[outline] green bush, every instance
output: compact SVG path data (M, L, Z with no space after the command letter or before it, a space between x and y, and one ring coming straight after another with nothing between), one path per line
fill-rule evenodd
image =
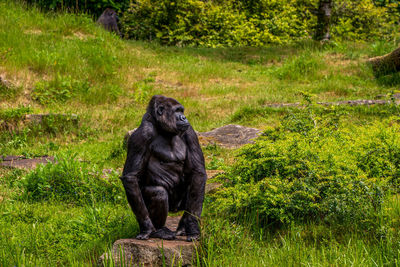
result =
M129 0L116 1L110 0L83 0L85 1L79 0L26 0L27 3L32 4L36 4L40 8L46 10L50 10L54 11L59 10L63 10L78 11L93 14L97 17L108 7L112 8L119 12L125 10L129 4Z
M232 218L238 220L247 214L256 214L264 226L270 223L287 224L294 222L314 220L340 225L350 225L357 224L362 228L377 228L381 204L388 189L398 191L400 178L400 143L398 118L394 118L368 126L346 127L340 125L340 115L331 112L323 115L309 107L288 115L279 127L267 130L255 143L240 149L233 167L221 178L225 186L210 199L211 209L219 214L223 213Z
M124 14L122 21L123 31L126 37L144 40L157 40L164 44L175 45L197 45L210 47L225 46L262 46L269 43L285 43L295 40L306 38L311 34L307 31L314 25L315 19L302 1L259 1L261 6L258 13L243 12L243 5L234 1L225 1L220 3L212 1L190 0L180 0L176 1L164 0L160 1L148 0L139 0L131 3L130 7ZM315 2L310 0L306 3Z
M132 2L129 9L123 15L122 23L125 36L129 38L144 40L156 40L164 44L173 45L188 45L212 47L225 46L264 46L271 43L289 43L311 38L317 22L316 11L319 2L315 0L278 1L264 0L249 1L245 0L215 1L187 0L138 0ZM393 4L382 4L376 5L373 0L362 1L340 0L333 3L331 34L334 39L342 39L361 40L392 37L397 31L397 26L398 9L393 8Z
M35 201L48 200L52 199L72 203L83 204L94 201L101 202L106 202L108 201L117 202L124 199L122 187L117 174L114 171L107 175L103 174L103 172L95 166L90 168L89 164L78 160L75 155L65 154L55 158L55 163L49 163L46 165L41 165L25 176L22 182L24 192L22 197L30 201Z
M73 79L70 77L64 77L57 75L56 78L50 81L41 81L36 84L32 92L32 98L40 104L45 105L55 103L63 103L75 96L79 93L83 94L87 92L90 88L90 84L86 81L80 81Z
M331 34L336 39L359 40L384 39L392 35L398 31L398 18L399 14L398 10L393 10L393 5L377 6L373 0L356 1L348 0L336 0L334 2L332 18L332 27Z

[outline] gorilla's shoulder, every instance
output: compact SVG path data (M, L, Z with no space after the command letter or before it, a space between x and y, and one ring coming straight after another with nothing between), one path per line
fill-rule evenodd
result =
M152 122L151 121L144 118L142 121L141 125L134 131L129 139L129 143L137 143L142 145L153 139L156 135L156 130Z

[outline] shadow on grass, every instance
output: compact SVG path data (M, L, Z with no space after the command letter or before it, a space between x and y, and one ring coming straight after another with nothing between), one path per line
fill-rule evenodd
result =
M143 49L148 49L158 54L172 55L170 54L204 57L211 60L221 62L235 62L247 65L267 65L279 63L289 56L300 54L305 51L314 51L323 50L327 47L311 40L307 40L298 43L285 45L273 45L266 47L228 47L222 48L187 47L163 46L154 42L145 42L135 41L135 43L140 45Z
M376 79L378 84L382 86L385 86L390 87L400 85L400 73L396 73L384 75L376 75Z

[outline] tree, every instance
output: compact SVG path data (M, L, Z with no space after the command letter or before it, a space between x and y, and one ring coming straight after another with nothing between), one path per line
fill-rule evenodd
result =
M333 0L320 0L319 3L318 11L317 16L317 25L316 29L315 38L316 40L325 41L329 41L331 36L330 35L329 29L330 27L331 15Z

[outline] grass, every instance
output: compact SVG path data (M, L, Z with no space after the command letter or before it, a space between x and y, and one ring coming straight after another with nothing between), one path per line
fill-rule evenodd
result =
M123 40L99 28L85 15L44 13L15 1L0 1L0 75L12 83L11 90L0 85L0 155L58 155L68 153L76 154L77 158L99 169L110 168L120 172L125 158L122 140L126 132L138 126L151 95L162 94L178 99L185 107L188 119L196 130L204 132L231 122L266 129L279 123L291 110L286 108L267 108L265 104L285 102L303 102L304 93L313 95L313 101L327 102L348 99L370 99L396 91L400 81L399 75L376 78L365 62L366 58L384 54L397 47L398 41L389 42L316 44L310 41L291 45L260 48L192 48L164 47L157 44ZM24 193L21 184L27 172L4 169L0 169L0 266L32 266L55 265L79 266L95 264L99 255L108 250L116 239L133 236L139 230L127 203L100 202L75 204L53 199L39 202L21 198ZM239 224L208 216L206 208L203 227L205 235L199 255L201 265L208 266L345 266L397 266L399 257L398 230L400 219L400 202L396 195L387 202L386 213L381 216L386 222L385 238L372 238L351 232L338 233L337 229L315 224L295 225L276 231L254 227L254 222ZM343 120L349 125L364 124L397 114L391 105L371 107L339 107ZM234 158L234 152L217 146L206 146L204 150L207 169L220 169L230 165ZM44 126L32 125L24 121L24 115L31 113L51 113L78 114L78 124L66 124L55 117Z

